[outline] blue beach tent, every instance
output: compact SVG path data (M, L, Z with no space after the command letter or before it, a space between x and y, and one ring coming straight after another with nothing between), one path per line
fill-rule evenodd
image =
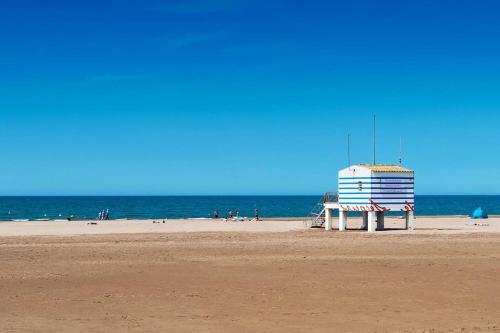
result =
M487 211L480 207L475 209L471 216L474 219L484 219L488 218Z

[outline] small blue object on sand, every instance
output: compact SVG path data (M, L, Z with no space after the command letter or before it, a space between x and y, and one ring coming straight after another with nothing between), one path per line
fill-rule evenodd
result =
M474 219L487 219L488 217L486 210L484 210L484 209L480 207L475 209L471 216Z

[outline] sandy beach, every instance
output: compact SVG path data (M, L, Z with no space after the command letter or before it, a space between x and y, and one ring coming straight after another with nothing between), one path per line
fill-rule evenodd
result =
M207 219L170 219L148 220L120 220L98 221L45 221L23 222L0 222L0 237L11 236L64 236L118 234L180 233L185 232L275 232L301 231L305 229L306 225L301 218L288 219L282 218L257 221L247 220L242 222ZM415 230L410 233L437 233L492 232L500 232L500 217L493 217L487 220L473 220L467 217L420 217L415 220ZM384 234L409 232L404 230L404 223L402 219L391 217L386 217ZM353 217L348 220L348 228L355 230L361 226L360 218ZM338 228L338 218L333 218L333 227Z
M417 218L415 231L395 230L403 225L400 219L387 219L388 231L369 234L363 231L327 232L321 229L305 229L302 221L227 222L207 220L167 220L164 224L147 221L102 221L95 225L84 222L0 222L0 297L0 332L262 332L500 332L500 218L477 221L459 217ZM354 229L360 221L351 220L349 225Z

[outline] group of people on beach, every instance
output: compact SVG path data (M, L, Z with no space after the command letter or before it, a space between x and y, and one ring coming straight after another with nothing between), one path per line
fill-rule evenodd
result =
M239 212L237 209L234 214L232 210L229 210L227 214L224 218L224 220L229 220L227 219L236 220L240 220ZM254 216L256 221L259 221L259 211L256 207L254 210ZM218 210L214 210L213 214L213 218L215 219L219 219L219 212Z
M107 210L103 210L99 212L96 219L99 220L109 220L109 209L105 209Z

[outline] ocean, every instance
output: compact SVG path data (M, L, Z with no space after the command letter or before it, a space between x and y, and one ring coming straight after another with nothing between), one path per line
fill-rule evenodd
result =
M230 209L234 212L239 211L240 216L253 216L255 207L259 210L261 217L296 217L307 216L316 203L321 199L321 195L315 196L300 196L295 196L84 196L54 197L0 197L0 221L50 219L64 219L72 215L74 219L83 220L94 219L100 210L109 209L111 219L143 219L166 218L194 218L211 217L213 210L218 210L221 216L225 216ZM415 198L416 208L415 215L469 215L476 207L483 207L490 214L500 214L500 195L490 196L479 196L420 195Z

